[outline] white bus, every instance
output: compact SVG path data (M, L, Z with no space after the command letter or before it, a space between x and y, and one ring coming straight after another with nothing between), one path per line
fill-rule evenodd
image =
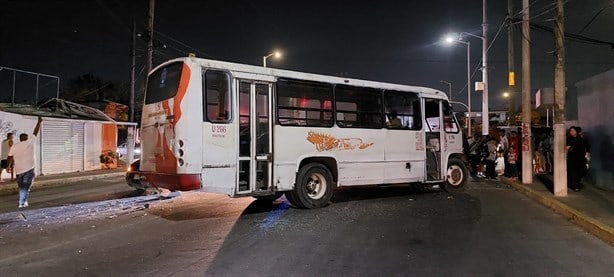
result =
M465 190L468 175L463 156L463 137L445 94L440 91L428 88L328 76L189 57L170 60L155 68L149 75L141 122L141 160L131 165L126 179L134 187L148 186L176 190L198 190L229 195L233 197L249 196L272 201L284 194L292 206L300 208L317 208L327 205L336 187L417 183L438 185L446 191L452 192Z

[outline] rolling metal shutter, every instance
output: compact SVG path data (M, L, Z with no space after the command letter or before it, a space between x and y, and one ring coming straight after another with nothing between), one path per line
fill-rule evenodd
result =
M72 124L71 145L72 143L71 160L71 171L83 171L84 169L84 122L74 122Z
M42 161L41 170L43 174L51 174L80 171L83 171L84 153L84 123L79 122L61 121L46 121L42 129L42 145L41 149L42 157Z

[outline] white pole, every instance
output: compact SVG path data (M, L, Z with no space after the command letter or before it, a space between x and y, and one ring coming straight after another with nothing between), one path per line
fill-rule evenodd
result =
M487 31L488 27L487 20L487 0L483 0L483 25L482 23L483 30L482 39L483 37L482 54L482 79L484 87L482 98L482 131L483 135L489 135L489 125L488 86L488 73L487 52L488 48Z
M468 100L467 104L468 112L468 121L467 125L468 131L468 137L472 137L471 120L471 82L470 77L471 79L470 58L470 43L471 42L467 41L467 91L468 97L467 95Z

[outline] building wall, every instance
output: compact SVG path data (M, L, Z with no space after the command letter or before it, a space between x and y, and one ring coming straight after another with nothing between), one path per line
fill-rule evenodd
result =
M100 157L104 149L115 152L117 142L117 129L116 125L93 121L51 118L43 118L42 128L35 144L36 160L37 163L36 170L37 175L43 174L52 174L101 169L103 166L100 161ZM32 134L37 121L35 116L24 115L0 111L0 140L5 139L7 133L11 132L15 134L14 139L15 144L19 142L19 134L23 133ZM61 132L65 134L72 134L68 140L64 140L65 147L59 153L56 148L51 151L45 151L45 147L42 147L44 140L43 133L54 133ZM61 161L63 166L51 165L46 166L43 162L45 154L47 158L51 155ZM75 126L83 126L83 132L75 132ZM10 175L3 172L2 179L9 179ZM82 158L76 159L70 155L82 155ZM53 128L53 132L46 132L44 128ZM81 149L74 149L75 145L81 145ZM83 143L74 143L74 141L82 141ZM115 162L114 167L118 164Z
M0 140L5 140L8 133L14 133L13 139L14 143L19 143L19 134L24 133L31 135L35 127L37 122L37 118L32 116L26 116L18 114L2 112L0 110ZM36 140L35 144L36 162L36 166L35 171L37 175L41 173L41 160L40 143L41 143L40 136ZM7 179L12 176L4 171L3 170L2 175L2 179Z
M84 170L93 170L100 169L101 166L100 161L100 156L102 149L102 124L98 123L85 123L84 142L85 140L84 147L85 147L84 151L85 155L84 164Z
M609 71L576 83L578 98L578 124L582 129L591 146L591 165L588 176L584 180L606 190L614 190L614 122L611 121L614 117L614 90L614 69Z

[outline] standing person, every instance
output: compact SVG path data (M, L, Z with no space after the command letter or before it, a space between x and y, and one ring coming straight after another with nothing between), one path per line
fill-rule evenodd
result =
M508 169L508 177L512 180L517 180L518 178L518 174L517 165L518 155L515 147L510 147L510 148L507 155L508 159L508 163L509 169L507 166L506 169Z
M577 130L575 126L569 127L568 134L566 143L567 157L567 172L568 186L576 192L580 191L581 187L581 179L585 171L585 157L586 151L585 146L579 135Z
M502 153L506 153L507 152L509 148L509 144L507 136L505 130L501 129L499 131L499 144L501 145L501 149L498 150Z
M472 170L472 172L479 175L478 166L479 168L480 159L481 161L479 150L481 139L481 134L476 134L473 138L473 142L471 142L469 149L469 153L468 155ZM481 176L476 176L479 177Z
M516 157L516 161L517 160L521 157L519 157L520 149L518 134L516 131L511 131L509 141L509 147L510 149L514 148ZM509 172L507 173L511 175L509 177L519 177L518 166L517 164L516 167L516 175L514 176L512 175Z
M487 142L488 151L488 155L485 160L486 166L486 178L489 179L497 180L497 174L495 170L495 162L497 151L497 143L495 139L493 138L489 138Z
M489 137L482 135L479 141L477 142L478 146L478 152L479 158L477 166L477 177L480 178L484 178L486 177L485 172L485 160L487 156L488 158L488 138Z
M589 168L591 156L590 144L584 133L581 128L582 127L576 127L579 136L584 146L585 150L585 166L586 168L582 177L586 176L587 173Z
M11 181L12 179L13 174L11 170L11 169L8 165L8 160L7 162L9 151L13 144L13 133L8 133L5 140L2 141L1 145L0 154L1 152L0 171L0 182L1 180L1 175L3 170L7 170L7 173L11 173Z
M552 138L552 132L543 135L541 140L538 145L538 148L542 154L544 158L544 168L545 172L551 173L553 171L552 156L551 154L552 150L553 139Z
M35 164L36 164L34 148L34 142L39 132L42 119L39 115L37 123L33 132L33 137L30 137L25 133L20 134L20 142L12 146L8 155L8 162L9 166L14 165L14 170L16 174L19 191L19 208L24 208L29 206L28 201L28 196L31 185L35 176Z

